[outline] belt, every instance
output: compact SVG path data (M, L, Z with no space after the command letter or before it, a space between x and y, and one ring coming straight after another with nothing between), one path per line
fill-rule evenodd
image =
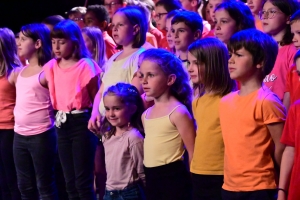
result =
M55 126L58 128L60 128L62 123L65 123L67 120L67 114L79 114L87 112L89 112L89 110L87 109L83 109L85 110L74 110L67 112L59 110L56 115L55 118Z

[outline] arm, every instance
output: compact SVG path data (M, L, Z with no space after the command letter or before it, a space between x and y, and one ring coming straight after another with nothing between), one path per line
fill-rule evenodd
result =
M94 100L93 107L90 120L89 119L88 125L88 129L94 133L97 133L99 131L100 125L100 120L101 118L99 110L99 106L102 96L102 95L104 88L104 84L101 84L100 89L95 96Z
M280 141L280 140L282 133L284 125L284 123L282 122L278 123L276 123L268 124L267 127L270 133L275 145L275 150L274 155L275 161L278 166L280 166L281 162L282 155L285 147Z
M95 98L100 88L100 74L96 76L91 79L87 86L88 91L90 98L94 101Z
M285 106L287 112L287 114L290 106L290 92L286 92L284 93L283 102L284 107Z
M133 166L134 166L137 173L140 179L143 183L144 187L145 185L145 175L143 165L144 152L143 151L143 143L144 142L140 141L135 144L133 144L130 148L130 154L133 161Z
M17 79L18 76L21 70L21 67L17 67L13 69L13 72L12 70L8 78L9 83L13 85L16 85Z

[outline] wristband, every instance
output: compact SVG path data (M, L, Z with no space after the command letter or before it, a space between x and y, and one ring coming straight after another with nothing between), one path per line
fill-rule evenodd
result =
M288 195L288 193L285 189L281 188L277 188L278 191L283 191L286 196Z

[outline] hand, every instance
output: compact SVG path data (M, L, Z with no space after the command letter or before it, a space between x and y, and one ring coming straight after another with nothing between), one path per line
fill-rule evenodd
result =
M101 121L100 123L101 118L100 114L96 115L92 115L88 123L88 129L92 132L96 134L99 134L100 128Z

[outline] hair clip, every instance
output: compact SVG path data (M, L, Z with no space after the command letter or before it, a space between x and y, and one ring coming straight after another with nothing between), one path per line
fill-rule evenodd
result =
M137 91L131 88L128 88L128 90L129 92L137 94Z

